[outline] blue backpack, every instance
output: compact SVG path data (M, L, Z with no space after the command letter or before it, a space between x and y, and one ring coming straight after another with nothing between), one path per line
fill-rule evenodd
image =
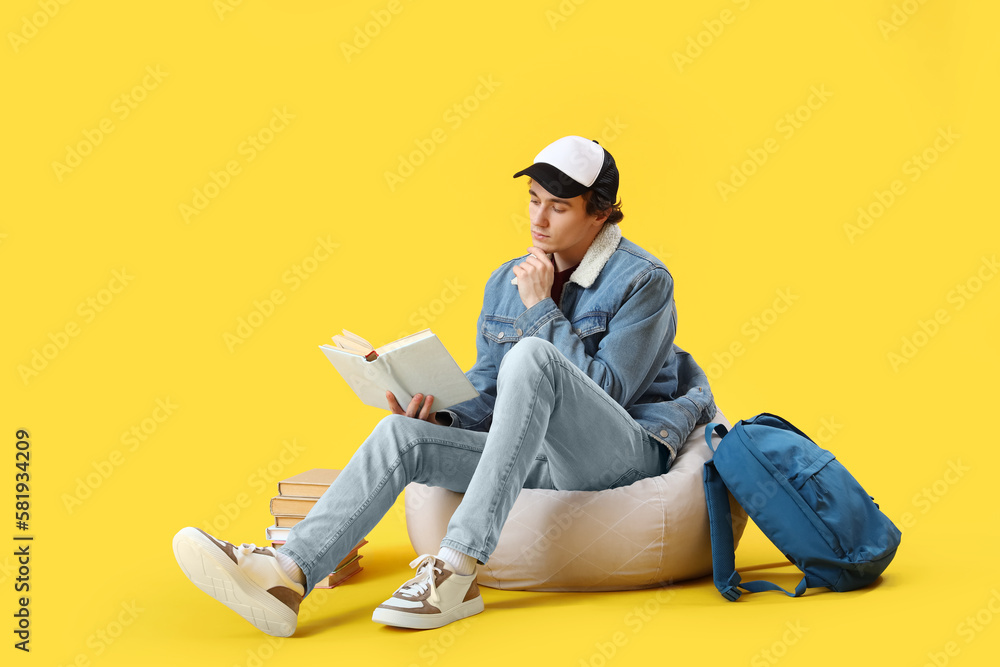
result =
M893 559L901 538L901 532L879 509L874 501L832 453L821 448L790 423L777 416L765 413L739 422L729 431L719 423L707 424L704 437L712 450L712 431L723 437L710 461L704 464L704 480L710 523L714 581L721 594L730 601L738 600L742 592L780 591L797 598L809 587L826 587L839 593L863 587L875 581ZM735 568L733 533L727 489L774 545L805 574L793 593L767 581L742 582Z

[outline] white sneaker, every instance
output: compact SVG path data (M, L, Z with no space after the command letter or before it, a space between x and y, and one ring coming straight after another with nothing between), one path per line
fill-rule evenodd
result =
M260 630L272 636L289 637L295 632L299 607L304 593L304 587L291 579L277 561L272 547L260 548L253 544L234 545L217 539L197 528L187 527L180 530L173 538L174 555L184 574L199 588L237 613Z
M485 608L476 581L476 574L460 575L451 570L447 562L425 553L410 563L410 567L417 567L416 576L405 583L388 599L374 610L372 620L383 624L414 629L433 629L481 612Z

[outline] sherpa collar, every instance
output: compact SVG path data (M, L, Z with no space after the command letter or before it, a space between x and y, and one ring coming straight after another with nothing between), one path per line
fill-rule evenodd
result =
M605 223L602 229L595 238L589 247L576 270L571 275L568 282L574 282L585 288L591 287L605 265L618 246L622 235L618 224Z
M617 248L622 237L618 224L605 223L601 230L592 242L578 266L566 282L574 282L585 288L591 287L605 265ZM517 277L510 280L510 285L517 285ZM548 254L549 260L553 258L553 254Z

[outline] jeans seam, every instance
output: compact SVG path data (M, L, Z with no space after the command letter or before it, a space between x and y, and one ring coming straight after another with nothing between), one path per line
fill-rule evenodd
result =
M428 442L437 442L444 445L434 438L418 438L408 442L399 449L399 455L392 461L387 470L374 489L368 496L355 513L345 520L340 529L329 538L317 552L317 555L307 564L311 570L319 560L330 548L363 513L371 504L374 499L383 488L399 466L403 457L419 443ZM473 450L473 448L467 448L455 443L447 443L447 446L453 446L457 448Z
M525 420L523 429L517 439L517 446L504 471L499 486L501 489L505 488L509 480L514 463L520 453L531 417L537 404L537 401L532 401L532 407L528 414L528 419ZM498 493L494 493L488 513L492 520L495 516L496 507L499 503ZM491 521L487 533L483 539L484 544L490 544L492 540L496 521ZM533 391L533 395L537 396L537 390L538 386L545 377L544 373L540 373ZM549 358L541 368L544 369L556 360Z
M627 411L604 390L598 384L597 388L601 391L595 392L597 395L609 405L614 407L619 408L627 413ZM579 370L577 367L571 364L566 364L561 360L553 359L548 362L551 363L555 363L567 370L572 375L574 370ZM587 383L581 381L583 385L593 390ZM635 419L628 415L634 423Z
M477 548L468 545L458 541L453 538L448 538L446 535L441 541L440 546L450 548L475 558L484 564L488 561L491 554Z

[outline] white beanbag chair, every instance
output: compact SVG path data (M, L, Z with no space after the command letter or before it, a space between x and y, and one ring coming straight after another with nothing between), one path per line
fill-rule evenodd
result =
M497 547L487 564L478 566L478 583L492 588L546 591L598 591L649 588L711 574L712 565L709 523L703 485L703 463L712 456L704 440L704 426L699 426L682 446L672 468L661 476L643 479L627 487L598 491L567 491L522 489L502 530ZM405 508L409 538L417 553L437 553L448 523L463 496L446 489L413 483L405 489ZM734 527L734 543L738 544L748 517L730 496ZM720 412L713 421L730 425Z

